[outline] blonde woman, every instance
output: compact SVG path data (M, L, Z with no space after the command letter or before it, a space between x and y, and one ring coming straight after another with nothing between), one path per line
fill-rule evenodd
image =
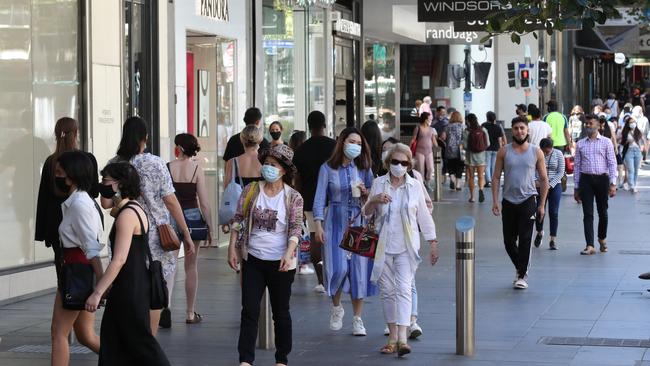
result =
M389 341L379 352L385 354L397 353L400 358L412 351L407 342L407 333L411 322L412 300L412 283L418 265L421 261L419 254L421 233L430 245L430 261L432 265L438 261L438 251L435 225L427 207L425 195L421 187L421 183L406 173L413 167L411 151L408 146L400 143L395 145L384 158L384 164L389 173L374 180L367 203L363 206L363 213L369 217L374 215L375 221L381 229L370 282L378 283L383 306L385 320L389 327Z

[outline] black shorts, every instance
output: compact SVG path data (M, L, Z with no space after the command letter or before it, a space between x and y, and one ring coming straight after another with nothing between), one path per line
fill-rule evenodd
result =
M450 175L454 175L458 178L462 178L462 176L464 169L465 165L463 161L459 158L457 158L451 159L451 158L447 160L447 168L448 172Z

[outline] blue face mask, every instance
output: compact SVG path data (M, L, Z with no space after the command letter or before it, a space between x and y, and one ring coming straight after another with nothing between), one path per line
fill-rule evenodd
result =
M281 178L279 169L273 166L269 165L263 165L261 170L261 174L264 179L269 183L273 183L277 181Z
M344 147L344 154L348 159L352 160L356 158L361 154L361 150L362 150L361 146L356 144L346 143Z

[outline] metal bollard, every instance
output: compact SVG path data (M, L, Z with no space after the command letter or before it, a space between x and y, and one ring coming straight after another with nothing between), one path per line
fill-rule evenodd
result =
M475 236L474 234L475 222L474 218L467 216L458 219L456 223L456 231L455 235L456 239L456 355L473 356L475 351L475 337L474 333L475 323L474 315L475 299Z
M260 315L258 325L258 347L267 350L275 348L274 337L274 328L271 308L269 294L267 289L264 294L261 303Z
M442 166L442 151L440 147L434 147L434 177L435 185L433 189L433 201L438 202L442 200L442 184L443 179Z

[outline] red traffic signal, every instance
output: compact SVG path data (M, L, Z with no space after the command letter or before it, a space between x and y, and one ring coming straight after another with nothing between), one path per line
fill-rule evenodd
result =
M521 87L529 87L530 85L530 71L527 69L521 69L520 72L520 83Z

